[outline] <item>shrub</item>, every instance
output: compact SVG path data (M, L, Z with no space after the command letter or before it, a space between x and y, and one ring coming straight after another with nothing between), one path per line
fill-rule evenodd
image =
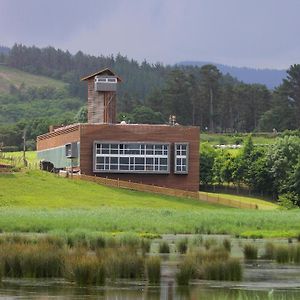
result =
M159 253L170 253L170 249L169 244L165 241L164 241L160 243L159 246Z
M160 270L161 266L161 261L159 257L149 257L146 261L146 269L147 277L150 283L158 283L160 282L161 272Z
M252 244L245 244L243 249L244 253L245 260L246 259L257 259L258 255L258 250L256 246Z
M183 239L178 240L176 244L178 250L181 254L185 254L187 252L188 244L188 240L187 238L183 238Z

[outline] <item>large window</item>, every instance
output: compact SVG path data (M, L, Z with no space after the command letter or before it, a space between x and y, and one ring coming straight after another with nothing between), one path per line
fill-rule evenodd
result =
M189 150L188 143L175 143L174 156L174 173L179 174L187 174L188 172L188 152Z
M170 173L170 168L169 157L170 145L167 143L149 143L145 142L141 143L131 142L94 142L94 172L105 172L128 173Z

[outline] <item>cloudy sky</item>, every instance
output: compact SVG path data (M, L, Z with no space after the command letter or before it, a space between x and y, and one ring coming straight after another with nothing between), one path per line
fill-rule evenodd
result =
M12 46L15 42L42 47L51 45L75 53L79 50L89 54L98 55L104 55L120 53L134 59L169 64L187 60L216 62L236 66L245 66L261 68L285 68L294 63L300 63L300 0L115 0L111 1L97 0L0 0L0 45Z

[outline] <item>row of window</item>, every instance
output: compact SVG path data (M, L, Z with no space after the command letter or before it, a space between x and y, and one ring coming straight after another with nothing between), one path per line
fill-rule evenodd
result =
M135 173L163 173L165 174L170 173L170 144L160 143L143 143L129 142L123 143L113 142L109 143L95 142L94 147L94 172L105 172L124 173L128 172ZM174 172L180 174L184 174L188 173L188 143L175 143L174 154L175 155L174 160L175 165L174 168Z
M117 154L122 155L168 155L168 144L150 144L132 143L120 144L114 143L112 144L108 143L104 143L102 144L96 144L96 154L99 155L109 155L113 154L113 155Z

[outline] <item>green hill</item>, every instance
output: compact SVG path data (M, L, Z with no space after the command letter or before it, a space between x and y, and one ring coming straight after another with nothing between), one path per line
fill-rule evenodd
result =
M65 88L66 84L64 82L56 80L43 76L32 75L32 74L25 72L6 66L0 65L0 93L9 93L11 85L15 86L16 88L20 88L21 85L24 84L26 88L31 87L39 87L48 86L61 89Z
M0 230L4 232L53 232L68 233L80 230L84 232L132 232L157 234L170 233L207 233L230 234L254 236L297 236L300 231L300 224L298 220L298 211L284 211L274 210L268 211L235 209L190 199L165 196L107 187L84 181L61 178L49 173L38 171L29 171L8 175L0 174Z
M69 87L66 83L43 76L34 75L15 69L6 66L0 65L0 143L3 143L5 147L13 146L14 149L19 150L22 142L22 132L25 127L27 130L27 136L28 146L33 150L35 144L36 136L47 132L49 125L54 124L68 124L74 122L74 117L78 111L85 103L82 99L76 98L70 95Z

